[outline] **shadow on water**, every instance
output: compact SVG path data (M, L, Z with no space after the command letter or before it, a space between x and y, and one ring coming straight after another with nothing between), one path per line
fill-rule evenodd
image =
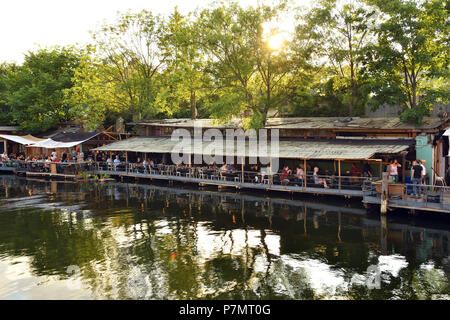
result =
M338 200L280 197L265 197L261 194L174 187L160 185L112 183L102 184L83 184L26 179L0 175L0 272L5 275L0 281L0 299L87 298L94 299L357 299L448 299L450 266L449 246L450 222L443 216L409 216L405 214L388 214L386 218L365 210L356 202L343 203Z

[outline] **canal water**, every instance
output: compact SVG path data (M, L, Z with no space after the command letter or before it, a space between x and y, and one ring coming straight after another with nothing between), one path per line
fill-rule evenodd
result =
M450 299L450 253L449 240L450 222L438 216L412 217L405 214L389 214L385 219L375 212L368 212L357 202L349 203L342 200L291 198L273 195L269 198L259 194L161 185L108 183L102 184L29 180L12 176L0 176L0 299Z

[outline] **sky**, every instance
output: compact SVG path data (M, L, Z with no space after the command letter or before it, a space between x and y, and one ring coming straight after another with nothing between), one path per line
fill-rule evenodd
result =
M91 36L89 32L97 29L104 21L113 22L119 12L125 12L129 10L137 12L143 9L168 16L176 5L181 13L186 13L194 10L198 7L205 8L213 0L75 0L0 0L0 32L2 43L0 50L0 63L5 61L23 63L23 54L30 50L36 50L39 46L46 47L57 45L62 46L76 44L82 45L91 42ZM237 0L243 6L258 4L257 0ZM308 5L312 0L293 0L294 4L300 6ZM288 27L294 23L288 20L279 22ZM259 0L271 4L272 0Z

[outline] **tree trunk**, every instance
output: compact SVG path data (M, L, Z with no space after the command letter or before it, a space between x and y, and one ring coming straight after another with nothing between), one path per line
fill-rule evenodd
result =
M196 97L195 90L194 90L192 91L191 92L190 102L191 112L191 118L193 119L197 119L198 113L196 105Z
M354 101L355 103L356 93L355 80L354 63L352 59L350 64L351 70L351 96L349 106L349 116L353 118Z

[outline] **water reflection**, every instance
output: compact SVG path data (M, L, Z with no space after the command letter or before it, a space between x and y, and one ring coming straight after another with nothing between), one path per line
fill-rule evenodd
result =
M425 227L397 219L367 215L363 209L308 201L269 198L248 194L219 192L212 190L190 190L147 185L119 184L83 184L26 180L10 176L0 177L0 273L0 299L60 298L127 299L395 299L449 298L450 258L448 244L450 225Z

